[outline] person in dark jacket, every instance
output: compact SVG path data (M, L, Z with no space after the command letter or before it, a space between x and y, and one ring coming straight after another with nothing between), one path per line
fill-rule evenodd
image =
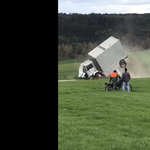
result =
M121 78L119 74L118 75L116 70L114 70L110 75L110 80L108 81L113 83L113 90L115 90L116 84L118 80L118 77L120 79Z
M130 78L130 74L127 70L127 68L125 68L124 71L125 71L122 75L122 79L123 83L122 87L122 91L124 91L125 87L126 84L127 86L127 90L129 93L129 84Z

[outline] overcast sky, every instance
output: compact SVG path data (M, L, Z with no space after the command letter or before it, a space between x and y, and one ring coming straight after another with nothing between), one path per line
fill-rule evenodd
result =
M102 13L100 14L109 13L115 13L117 14L122 13L120 14L129 13L136 13L140 14L145 13L150 13L150 0L58 0L58 13L67 13L65 14L74 13L88 14L93 13Z

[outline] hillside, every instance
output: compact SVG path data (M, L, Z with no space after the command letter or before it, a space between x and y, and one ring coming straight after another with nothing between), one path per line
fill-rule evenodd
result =
M109 37L112 36L119 38L121 42L124 47L140 47L140 49L145 50L149 48L150 48L150 13L146 14L90 14L86 15L80 14L60 14L62 13L58 14L58 60L75 59L79 58L77 57L82 57L91 50Z

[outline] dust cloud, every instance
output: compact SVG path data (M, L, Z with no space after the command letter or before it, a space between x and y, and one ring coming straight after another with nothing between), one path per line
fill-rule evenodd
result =
M124 49L126 53L128 56L127 68L129 73L130 73L131 77L131 78L135 78L150 77L150 50L144 50L140 47L136 46L132 47L125 47Z

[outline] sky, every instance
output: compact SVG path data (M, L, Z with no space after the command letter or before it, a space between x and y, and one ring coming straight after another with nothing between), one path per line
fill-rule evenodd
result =
M84 14L97 13L106 14L104 13L111 14L117 14L134 13L141 14L146 13L150 13L150 0L58 0L58 13L67 13L65 14L73 13Z

